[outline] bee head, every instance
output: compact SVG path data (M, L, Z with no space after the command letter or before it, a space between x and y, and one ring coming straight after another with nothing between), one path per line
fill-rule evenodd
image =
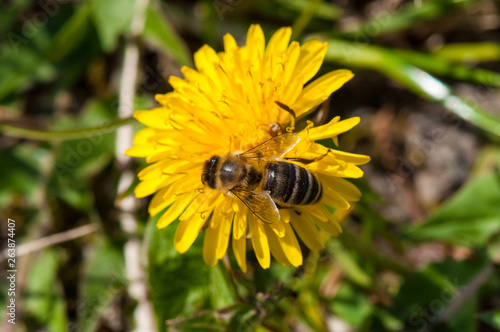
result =
M202 183L204 184L208 184L210 188L215 189L216 189L216 173L220 159L220 156L214 156L205 162L201 178Z

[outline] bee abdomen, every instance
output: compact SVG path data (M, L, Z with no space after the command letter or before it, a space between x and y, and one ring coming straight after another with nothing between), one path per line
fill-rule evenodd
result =
M268 163L266 166L265 178L263 184L262 189L270 192L270 196L275 202L292 205L301 205L314 204L320 200L322 193L322 188L321 184L313 174L308 170L295 164L286 162L279 162L275 163Z

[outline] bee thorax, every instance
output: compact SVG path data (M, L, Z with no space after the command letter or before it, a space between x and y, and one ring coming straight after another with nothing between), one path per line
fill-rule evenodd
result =
M245 165L236 160L228 159L221 164L219 171L219 178L221 186L224 187L230 186L236 183L240 183L244 179L246 175L246 170Z

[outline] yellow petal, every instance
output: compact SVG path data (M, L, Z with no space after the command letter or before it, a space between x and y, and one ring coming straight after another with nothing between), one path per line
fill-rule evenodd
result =
M233 219L233 214L230 215L232 216L223 216L221 219L221 223L219 229L219 239L217 243L216 252L216 256L218 259L222 259L225 254L227 250L230 235L231 231L231 226ZM215 210L214 214L220 213Z
M308 138L315 141L334 137L351 129L355 126L360 122L360 117L354 117L339 122L335 121L337 118L334 119L327 124L309 129L309 133Z
M153 180L148 180L140 182L136 187L134 190L134 194L139 198L145 197L150 195L157 191L159 188L160 190L160 184L158 180L156 179L151 179Z
M320 205L322 205L321 203L317 203L317 204L301 207L301 211L304 211L304 213L308 213L312 215L318 219L326 222L326 221L330 220L323 214L319 208Z
M233 236L232 243L233 252L234 254L238 264L243 272L245 273L247 272L246 257L246 237L242 237L236 240Z
M345 219L352 211L352 209L348 210L336 210L334 214L333 215L334 219L339 223L340 223L345 220Z
M329 162L328 158L324 158L319 161L316 162L309 165L308 164L308 169L312 171L314 171L314 173L322 173L327 174L333 176L339 176L339 169L341 169L341 165L337 165L333 162L329 163Z
M238 47L234 38L231 34L228 33L224 35L223 40L225 52L232 52L236 51Z
M234 219L233 231L233 235L235 239L239 239L246 236L247 230L247 211L246 207L242 208L238 206L238 211L236 211Z
M322 230L333 236L338 236L342 231L340 225L336 219L330 214L329 215L331 219L329 221L325 222L322 221L312 216L307 216L307 217L310 221L314 223Z
M175 183L175 186L172 186L172 190L170 190L165 194L164 199L169 200L173 199L175 200L177 196L181 195L185 193L197 190L198 189L194 189L199 185L201 181L200 181L198 176L192 176L192 174L180 174L181 178Z
M125 155L132 157L147 157L147 156L152 154L158 152L155 148L155 144L143 144L141 145L136 145L126 150Z
M205 223L207 219L207 217L200 214L195 214L189 219L181 220L177 228L174 238L174 248L180 253L184 253L189 249L196 239L201 229Z
M209 227L205 232L203 247L203 257L206 264L210 266L215 266L218 260L216 256L216 251L217 243L219 240L219 228L214 229Z
M265 58L268 58L274 55L279 54L286 51L288 46L291 35L291 27L283 27L274 33L269 42L266 48L265 53Z
M301 217L297 216L291 220L291 225L292 223L293 228L307 247L313 251L319 251L324 248L323 244L320 240L320 235L315 225L306 218Z
M210 228L215 229L219 229L219 227L224 216L223 215L220 211L220 207L215 207L214 211L210 219Z
M280 240L276 235L273 230L271 230L266 224L266 233L268 236L269 245L272 256L281 264L285 266L289 266L291 264L290 263L285 254L280 244Z
M304 43L300 48L300 57L297 64L297 69L300 69L303 74L302 83L303 85L310 80L318 71L321 66L327 50L328 43L320 41L316 39L311 39Z
M169 160L165 160L148 166L138 173L138 177L142 180L146 180L154 178L159 178L163 174L173 173L187 169L191 168L192 162L187 161Z
M360 178L363 176L364 172L358 167L352 164L348 164L344 169L340 168L335 172L337 176L345 177L350 178Z
M292 265L296 267L301 265L303 261L302 253L300 247L293 230L289 223L285 223L285 236L279 240L282 248L285 255Z
M140 130L135 134L133 141L134 144L136 145L149 143L151 138L155 135L157 131L155 129L149 128L145 128Z
M157 223L157 227L160 229L165 227L178 218L195 197L195 192L193 192L180 196L160 218Z
M157 153L158 151L156 145L152 142L154 142L154 138L157 132L155 129L149 128L144 128L146 129L139 130L134 137L134 147L129 148L125 153L127 155L133 157L146 157L151 154Z
M290 81L290 79L297 80L297 75L302 74L299 72L297 72L296 67L298 61L301 54L301 48L298 42L294 41L288 46L287 52L285 68L284 82L287 86ZM299 83L302 87L303 84L301 79Z
M170 187L168 187L162 189L156 193L155 194L152 199L148 208L148 211L151 217L155 216L158 213L164 209L172 203L165 200L163 197Z
M326 74L317 79L307 86L304 89L298 98L296 103L292 106L297 116L299 116L314 108L327 99L332 93L340 88L344 84L354 76L349 70L341 69Z
M350 204L347 201L347 200L334 190L328 186L323 186L323 194L320 201L325 204L329 206L333 207L337 209L342 209L347 210L350 208Z
M191 83L178 77L170 76L168 82L173 88L185 98L191 102L196 104L199 108L207 110L214 108L218 106L213 97L216 98L216 96L206 95L203 90L198 89L197 85ZM183 131L188 130L194 131L199 130L199 126L185 126L185 124L191 122L193 114L188 113L174 112L167 117L169 118L163 121L173 126L175 125L176 128L181 127ZM214 68L207 65L206 71L214 71ZM176 121L173 121L174 117Z
M352 163L355 165L360 165L368 163L368 162L372 159L368 156L357 154L350 153L337 150L332 150L331 153L338 159L347 162Z
M247 214L247 219L249 226L253 248L260 265L265 269L269 268L270 264L270 254L268 240L267 236L265 232L264 223L258 219L249 211Z
M171 129L171 126L168 121L168 117L170 113L167 109L163 108L154 108L156 109L141 111L135 111L133 116L139 121L147 126L152 128L163 129Z
M281 238L285 236L285 228L284 223L281 219L276 222L268 224L271 229Z
M261 27L257 24L250 25L247 35L246 46L250 55L248 59L261 59L264 55L265 43L265 39L264 34Z
M280 220L281 220L286 223L288 223L289 222L291 217L290 216L289 209L282 209L280 212Z
M194 53L194 57L195 65L198 71L206 74L209 76L213 72L214 68L219 62L219 58L216 53L214 49L207 45L203 45L198 51Z
M328 186L336 191L347 200L351 202L357 201L361 198L361 193L359 189L355 185L344 179L336 177L327 176L321 175L323 174L318 174L318 178L323 186Z
M301 74L296 77L292 77L286 86L282 95L281 100L277 100L287 105L291 105L295 104L300 95L302 91L303 87L302 83L300 82ZM291 118L291 115L280 108L278 110L283 114L285 114ZM278 107L277 105L274 106Z
M216 190L209 190L202 194L198 195L179 218L181 221L190 219L196 214L205 219L210 216L215 206L217 206L224 198L223 194Z

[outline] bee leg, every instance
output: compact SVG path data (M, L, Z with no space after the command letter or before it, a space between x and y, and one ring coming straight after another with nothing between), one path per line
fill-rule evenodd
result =
M322 159L327 156L329 152L330 154L331 149L328 149L326 153L318 157L313 159L297 158L284 158L285 160L294 161L304 164L309 164L318 161Z
M295 124L296 116L295 111L285 104L280 102L281 101L275 101L276 104L281 108L287 112L291 115L292 115L292 119L290 122L290 126L286 128L287 132L293 132L293 131L295 128Z

